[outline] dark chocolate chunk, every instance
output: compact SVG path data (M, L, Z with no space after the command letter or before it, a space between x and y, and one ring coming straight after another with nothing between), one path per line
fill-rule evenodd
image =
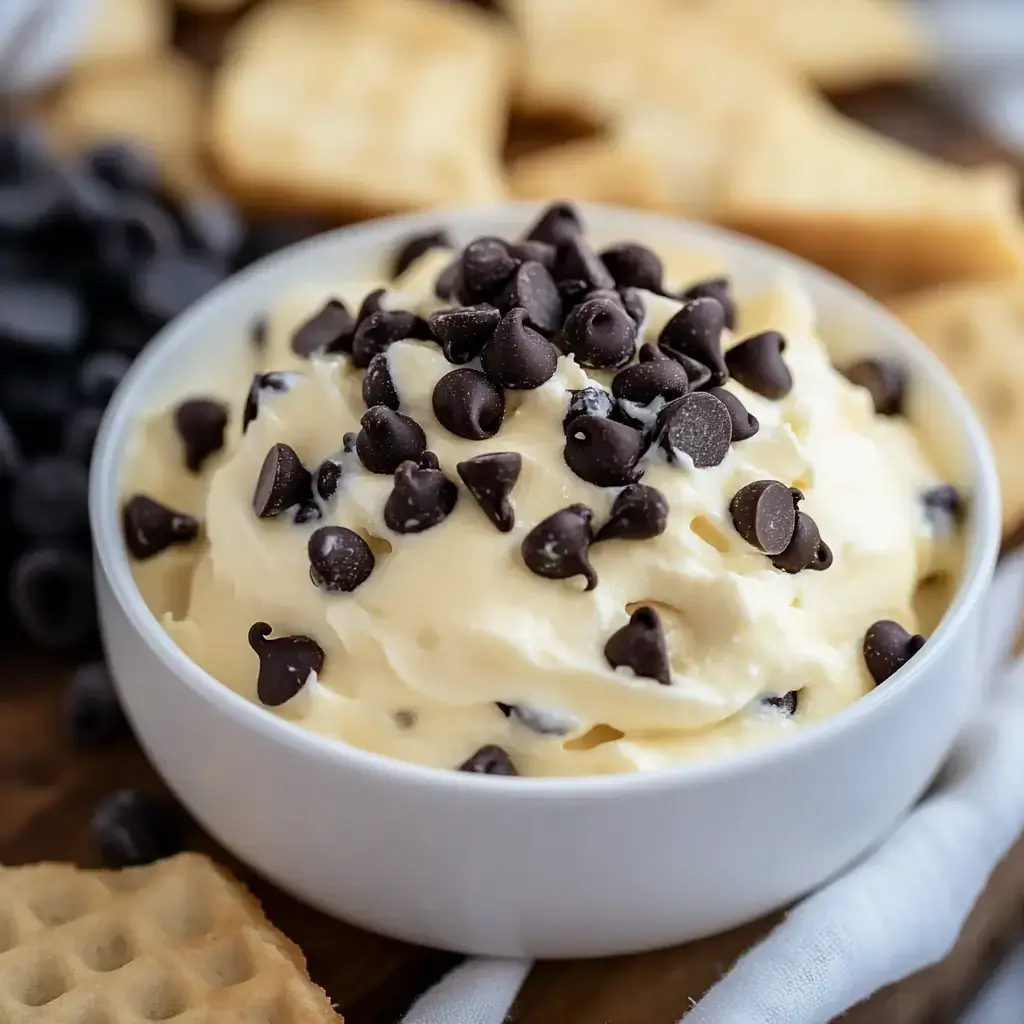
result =
M95 661L79 666L72 676L63 700L63 715L67 731L74 746L85 749L97 749L107 746L128 733L127 722L108 668L103 661Z
M692 392L666 406L659 417L659 442L671 459L678 459L677 452L687 455L696 469L718 466L728 453L732 435L732 424L728 409L719 399L707 392Z
M377 288L369 292L363 299L357 312L356 319L357 326L373 314L385 310L384 299L386 295L386 289L382 288Z
M488 304L439 310L429 316L427 323L432 334L441 344L446 359L455 364L464 364L477 357L491 338L501 319L501 313L497 308Z
M457 487L437 466L435 457L431 463L403 462L394 473L394 487L385 504L384 520L389 529L401 534L420 533L439 524L450 515L456 504L458 496Z
M163 796L135 789L120 789L105 797L94 810L90 822L91 836L104 864L116 868L145 865L181 852L183 848L185 827L184 817L179 807Z
M563 429L567 432L572 422L582 416L595 416L605 418L610 417L615 410L615 401L609 392L600 386L594 385L570 392L570 398L566 413L563 419Z
M460 272L460 297L466 305L494 299L517 269L519 262L509 251L507 243L496 237L480 237L469 243L462 253Z
M726 353L725 360L729 372L737 381L756 393L771 399L780 399L786 396L792 388L792 377L782 355L787 345L784 337L776 331L767 331L748 338L738 344Z
M679 363L663 355L652 345L644 344L640 352L640 362L632 364L619 371L612 380L612 392L615 398L646 406L658 398L670 401L689 393L689 381L686 371Z
M951 484L940 484L930 489L923 494L921 499L927 516L938 525L945 525L950 521L957 524L963 521L966 511L964 499L959 490Z
M332 298L321 309L296 330L291 339L291 349L298 356L308 358L317 353L351 352L356 324L345 304L340 300Z
M480 774L511 777L519 775L508 754L501 747L494 745L487 745L477 751L458 768L459 771Z
M313 673L319 673L323 668L324 652L312 637L297 635L268 639L273 628L266 622L255 622L248 631L248 643L259 658L259 670L257 682L257 696L262 704L272 707L280 706L295 696L306 684Z
M926 641L925 637L919 634L912 635L899 624L890 620L880 620L871 625L866 632L863 643L863 653L866 665L876 685L881 684L902 667L914 655L923 647Z
M711 388L708 393L714 395L727 407L732 423L732 442L745 440L755 435L759 429L759 421L746 410L739 398L729 391L723 388Z
M769 695L761 698L761 703L765 706L770 707L787 715L791 716L795 714L798 706L798 691L790 691L783 695Z
M700 298L710 298L716 300L722 307L724 315L724 326L731 330L735 327L737 315L736 305L731 292L731 281L725 277L720 277L698 283L683 291L680 297L683 301Z
M730 501L730 511L736 530L745 541L770 556L777 556L786 551L794 537L796 527L797 503L803 496L800 492L774 480L758 480L742 487Z
M329 501L337 491L343 473L342 464L332 459L326 459L318 468L314 476L315 489L318 496L324 501Z
M30 640L42 649L65 650L98 640L93 576L90 558L79 551L60 547L41 547L27 550L16 558L10 569L8 597L13 621L18 624Z
M310 565L310 578L315 586L329 592L352 592L369 578L375 564L373 552L365 540L352 530L339 526L324 526L315 530L308 539L307 549Z
M887 416L900 415L903 411L904 397L907 378L907 373L904 365L895 359L877 358L868 358L856 362L846 367L841 371L848 380L867 389L871 396L876 414Z
M482 455L457 463L456 470L470 493L493 524L502 532L508 532L513 528L515 520L513 508L509 499L512 491L520 476L522 465L521 454L513 452L496 452Z
M400 400L391 373L386 352L379 352L371 360L366 370L362 383L362 397L368 408L378 405L383 405L393 410L398 410L400 406Z
M565 433L564 459L569 468L580 478L597 486L607 487L622 486L633 482L639 476L636 465L646 449L646 443L642 433L630 426L613 420L594 416L581 416L572 421Z
M589 560L589 547L593 540L592 525L593 513L586 505L574 504L555 513L540 522L525 537L521 546L521 553L528 568L537 575L551 579L565 579L582 574L587 580L586 590L593 590L599 580Z
M636 325L619 302L604 298L592 298L574 307L565 321L563 340L562 344L566 352L574 356L578 364L587 368L616 368L628 363L634 354L637 329Z
M374 473L393 474L404 461L418 459L426 449L427 441L422 428L412 419L385 406L377 406L368 410L361 419L361 428L356 439L356 452L364 467Z
M518 267L505 287L499 299L499 307L504 313L514 308L523 308L526 312L525 322L531 327L544 334L553 334L562 326L563 320L562 298L550 273L541 263L527 260Z
M614 289L615 282L611 274L583 236L577 233L558 245L554 272L554 276L559 280L584 281L588 291L596 289Z
M554 244L532 239L525 239L520 241L508 243L509 252L516 258L525 262L529 261L538 262L549 271L553 269L556 259L557 249Z
M663 264L661 260L655 252L646 246L633 242L623 242L608 248L600 253L600 258L614 279L616 287L621 288L632 287L660 293L662 289Z
M722 355L721 338L724 327L724 314L722 308L714 299L699 298L686 302L666 324L659 335L658 342L660 347L667 352L689 357L709 370L711 383L716 386L723 384L728 377L727 360Z
M168 507L144 495L134 495L124 506L122 512L122 523L126 546L133 557L140 560L154 556L173 545L189 543L198 536L198 521L191 516Z
M524 240L541 242L556 246L583 232L582 218L574 206L565 200L552 203L543 210L539 218L524 235Z
M595 541L612 539L644 540L658 536L666 530L669 506L663 493L655 488L644 484L629 484L619 493L612 506L609 518L597 533Z
M775 567L793 575L806 569L821 571L828 569L834 560L829 546L821 539L817 525L809 514L797 510L795 529L791 542L782 553L771 558L772 563Z
M557 367L557 354L553 346L541 335L525 324L526 311L517 307L503 317L483 351L481 358L482 369L490 380L501 387L516 390L527 390L539 387L553 376Z
M485 374L478 370L462 367L448 372L437 381L432 396L432 407L436 418L441 425L457 436L471 440L479 440L492 437L500 430L505 410L505 399L503 390L489 380Z
M225 432L229 414L228 406L222 401L206 398L187 399L176 407L174 414L174 425L183 445L186 467L193 473L198 473L207 459L223 448Z
M391 276L395 278L401 275L414 262L432 249L441 248L453 248L453 244L447 232L442 229L436 229L413 235L405 240L394 255Z
M296 452L287 444L277 443L270 448L261 467L253 498L253 507L256 515L262 518L275 516L293 506L302 504L311 498L311 475L305 468Z
M386 350L394 342L410 338L426 339L430 337L430 333L425 322L416 314L402 310L379 310L360 321L353 336L352 345L352 359L356 367L365 369L375 355Z
M285 394L291 385L292 376L284 372L268 372L255 374L245 401L242 420L242 430L244 434L249 425L258 415L260 391L267 390Z
M606 644L604 651L606 659L612 668L627 667L638 677L654 679L662 685L671 685L671 671L667 649L659 617L653 608L643 605L631 614L629 623L613 634Z

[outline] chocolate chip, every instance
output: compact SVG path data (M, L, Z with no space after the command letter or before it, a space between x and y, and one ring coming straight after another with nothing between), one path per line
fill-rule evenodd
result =
M680 298L686 300L701 298L710 298L716 300L722 306L724 317L724 326L731 330L735 327L737 314L736 305L731 292L731 281L725 277L720 277L698 283L683 291Z
M377 406L368 410L361 419L361 427L356 442L356 450L359 458L365 468L374 473L393 474L404 461L417 459L426 449L427 441L422 428L412 419L385 406Z
M448 372L437 381L432 396L432 407L436 418L441 425L457 436L471 440L479 440L492 437L500 430L505 410L505 399L503 390L491 382L482 371L463 367Z
M262 465L253 497L253 507L256 515L262 518L274 516L293 506L301 504L311 498L311 475L304 467L296 452L287 444L277 443L270 448Z
M372 289L363 299L356 316L356 324L361 323L373 314L384 310L384 300L386 293L386 289L382 288Z
M454 298L461 289L461 253L454 257L439 274L435 282L434 292L437 298L448 301Z
M523 239L527 241L537 241L557 246L570 238L583 232L582 218L574 206L566 201L557 201L545 208L538 219L527 232Z
M523 261L531 261L540 263L546 270L551 271L555 264L557 252L557 247L553 244L531 239L527 239L516 242L508 243L509 251L514 257Z
M291 349L298 356L308 358L317 353L334 352L350 352L356 324L344 303L337 299L331 298L323 308L297 329L291 338Z
M616 399L627 401L646 406L658 398L670 401L689 393L689 381L685 369L678 363L660 353L655 346L645 344L641 349L639 362L628 366L618 372L612 380L612 392Z
M250 342L257 351L263 351L266 347L268 336L269 323L266 314L259 314L250 321L249 328L249 332Z
M680 365L686 371L690 391L702 390L711 381L712 371L703 364L691 357L672 349L662 349L658 346L663 356L672 360Z
M718 466L728 453L732 435L732 424L728 410L720 400L706 392L693 392L670 403L659 416L659 442L671 459L678 459L677 452L687 455L696 469Z
M624 308L639 329L646 317L646 310L644 301L637 289L628 287L620 290L619 294Z
M615 287L614 279L599 257L582 235L576 234L567 239L558 246L554 271L554 276L560 280L575 280L584 282L589 290L600 289L611 289Z
M786 396L792 388L792 376L782 356L787 344L784 337L776 331L767 331L745 339L726 353L725 360L729 372L737 381L756 393L771 399L780 399Z
M588 300L572 309L565 322L563 346L566 352L574 356L578 364L587 368L612 368L624 366L634 355L637 327L621 304L607 299L598 298Z
M729 506L734 526L742 538L752 545L770 556L780 555L786 551L794 537L796 526L796 504L802 497L800 492L774 480L759 480L742 487L732 499Z
M663 264L656 253L646 246L633 242L624 242L610 247L601 252L600 257L619 288L634 287L658 293L662 291Z
M502 532L508 532L513 528L515 520L514 513L509 497L520 476L522 465L521 455L514 452L496 452L481 455L458 463L456 469L464 484L490 521Z
M863 643L863 653L866 665L876 685L881 684L902 667L915 654L923 647L926 641L925 637L919 634L911 635L899 624L890 620L880 620L871 625L866 632Z
M723 388L711 388L708 392L716 397L727 407L732 423L732 442L747 440L759 431L759 421L746 410L739 398L732 393Z
M134 789L119 789L104 797L96 807L90 819L90 833L103 863L115 869L147 864L180 853L184 845L185 822L181 809L165 796Z
M572 422L582 416L595 416L603 418L610 417L615 410L615 401L609 392L601 387L594 385L577 390L571 391L567 410L563 420L563 429L567 432Z
M612 506L609 518L597 533L595 540L621 539L640 540L654 538L666 530L669 507L665 496L656 488L642 484L629 484L619 493Z
M618 294L612 289L592 289L588 282L580 280L570 279L557 281L557 286L563 301L563 308L570 310L584 301L592 294L596 294L596 297L605 297Z
M144 495L136 494L124 506L122 512L122 525L126 546L133 557L142 560L157 555L173 545L185 544L198 537L198 521L191 516L168 507Z
M430 333L425 322L416 314L403 310L380 310L371 314L360 322L354 333L351 350L353 362L356 367L364 369L368 367L374 355L383 352L396 341L412 338L429 338Z
M303 502L294 509L293 522L300 525L320 521L323 517L323 513L318 503L311 497Z
M870 393L876 414L887 416L900 415L903 411L904 397L907 375L905 367L897 360L880 358L869 358L853 363L842 370L843 375L853 383L866 388Z
M761 703L765 706L770 707L790 716L794 715L797 709L798 703L798 691L793 690L779 696L772 695L761 697Z
M354 431L348 431L343 436L343 451L347 453L357 452L358 433Z
M410 460L402 463L394 474L394 487L385 504L384 521L391 530L401 534L420 533L441 523L454 509L458 496L457 487L435 465L428 467Z
M185 400L176 409L174 415L175 427L184 447L186 467L193 473L199 472L205 460L223 448L225 431L229 414L227 404L217 400L201 398Z
M392 378L386 352L379 352L371 360L366 370L362 383L362 396L366 405L371 408L376 405L383 405L393 410L398 410L400 406L400 400Z
M632 613L628 624L613 634L606 644L604 651L606 659L612 668L627 667L638 677L651 678L666 686L671 684L671 672L668 655L659 617L653 608L642 606Z
M460 271L460 297L466 305L492 299L505 285L517 269L519 262L509 251L508 246L502 239L491 237L481 237L473 241L463 250Z
M273 628L266 622L255 622L248 631L248 643L259 658L259 671L257 683L257 695L262 704L273 707L283 704L295 696L306 684L312 674L321 672L324 660L324 652L314 640L304 635L294 635L267 640Z
M921 499L927 516L938 525L944 526L951 520L955 523L962 523L966 511L963 497L958 489L950 484L940 484L930 489L923 494Z
M343 473L342 465L338 462L327 458L318 468L314 477L316 492L322 500L327 501L331 499L336 492Z
M589 560L589 547L593 540L592 525L593 513L586 505L574 504L551 515L535 526L522 541L521 550L525 564L534 574L551 579L565 579L582 574L587 580L586 590L593 590L599 580Z
M401 275L414 262L432 249L441 248L453 248L453 244L447 232L442 229L438 229L412 235L405 240L394 255L391 276L395 278Z
M429 316L427 323L432 334L441 344L446 359L453 364L464 364L477 357L491 338L501 319L501 312L495 307L485 303L472 306L439 310Z
M491 381L502 387L515 390L527 390L539 387L553 376L557 367L557 354L553 346L538 333L525 324L526 311L517 307L503 317L481 356L482 369Z
M658 346L670 353L678 353L696 361L710 370L710 381L716 386L723 384L728 377L727 362L721 352L721 338L724 327L724 314L722 308L714 299L698 298L686 302L665 325L658 338Z
M281 393L287 392L291 385L293 378L291 374L279 372L268 372L255 374L245 401L242 420L243 435L252 421L256 419L258 412L260 391L269 390Z
M609 487L629 484L637 478L636 464L645 451L646 445L643 435L631 426L609 419L593 416L583 416L575 419L566 431L564 458L570 469L580 478L597 486Z
M544 334L552 334L563 325L563 309L561 296L550 273L542 264L528 260L519 266L506 286L499 300L500 309L505 313L516 307L526 309L525 323Z
M818 527L810 515L798 510L796 514L795 530L791 541L784 551L771 559L773 565L780 570L793 574L809 569L816 571L823 571L831 566L834 557L827 544L821 539Z
M481 748L462 764L458 767L458 771L480 774L511 777L519 775L508 754L501 747L494 745L488 745Z
M352 530L338 526L323 526L314 531L309 538L307 549L310 565L310 578L314 585L329 592L352 592L369 578L374 567L375 559L372 551L364 539Z

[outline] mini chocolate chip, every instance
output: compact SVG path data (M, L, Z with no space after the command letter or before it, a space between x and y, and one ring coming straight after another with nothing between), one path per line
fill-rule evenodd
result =
M732 423L732 442L747 440L759 431L759 421L747 411L738 397L724 388L711 388L708 392L716 397L727 407Z
M364 369L368 367L374 355L384 351L394 342L410 338L424 339L430 337L430 333L425 322L416 314L403 310L378 310L359 322L353 337L351 350L353 362L356 367Z
M331 459L326 459L319 467L316 472L314 478L316 492L322 500L329 501L336 492L342 476L343 470L341 464Z
M520 476L522 465L521 454L513 452L496 452L481 455L458 463L456 469L464 484L490 521L502 532L508 532L514 527L515 517L509 497Z
M454 509L458 496L457 487L434 465L428 467L410 460L402 463L394 473L394 487L385 504L384 521L389 528L399 534L420 533L441 523Z
M696 469L718 466L728 453L732 435L732 424L728 410L719 399L707 392L693 392L668 404L659 416L659 442L671 459L677 459L676 452L686 454Z
M710 371L710 380L714 386L720 386L728 379L727 359L722 356L721 339L724 326L724 314L721 306L714 299L698 298L686 301L665 325L658 338L658 345L669 354L678 353L696 361Z
M519 266L506 286L499 300L500 309L505 312L518 307L526 310L526 324L545 334L552 334L563 325L563 309L561 296L549 271L540 263L528 260Z
M662 291L663 264L661 260L655 252L646 246L633 242L623 242L608 248L600 253L600 258L614 279L617 288L629 287L640 288L657 293Z
M646 317L646 310L644 301L638 290L634 288L627 287L620 290L619 293L623 306L630 317L636 324L639 329Z
M471 440L479 440L492 437L500 430L505 410L505 399L503 390L491 382L480 370L463 367L448 372L437 381L432 396L432 406L435 416L441 425L457 436Z
M604 417L582 416L574 420L567 430L564 451L565 462L578 477L597 486L605 487L626 485L634 481L638 475L635 466L647 447L642 433L627 425Z
M582 389L571 391L567 410L563 420L563 429L567 432L572 422L582 416L595 416L605 418L610 417L615 410L615 401L609 392L600 386L592 385Z
M940 484L930 489L923 494L921 499L927 516L940 525L945 525L945 521L951 520L955 523L961 523L965 515L965 505L963 497L958 489L950 484Z
M786 346L785 338L777 331L767 331L747 338L725 353L725 361L729 372L737 381L756 393L771 399L780 399L786 396L792 388L792 376L782 356Z
M540 216L524 236L524 241L537 241L556 246L574 236L583 233L582 218L574 206L565 200L552 203L543 210Z
M440 272L435 282L434 292L436 297L444 301L450 301L456 296L460 289L461 283L461 253L459 253Z
M400 400L391 373L386 352L379 352L371 360L366 370L362 383L362 397L368 408L378 405L383 405L393 410L398 410L400 406Z
M724 326L731 330L735 327L737 315L736 305L731 292L731 281L725 277L719 277L698 283L683 291L679 298L686 300L701 298L710 298L719 302L723 309L724 317Z
M571 280L584 282L589 290L600 289L613 289L615 285L614 278L583 236L577 233L558 245L554 275L559 280Z
M821 539L817 525L809 514L797 510L795 529L791 542L782 553L771 558L772 564L780 570L793 574L809 569L816 571L823 571L829 568L834 560L829 546Z
M282 372L255 373L245 401L242 420L242 432L245 433L249 425L258 416L260 391L267 390L283 393L288 391L293 380L293 375Z
M253 497L253 507L256 515L262 518L274 516L293 506L309 500L312 495L310 473L306 470L294 449L283 443L277 443L270 448L262 465Z
M765 696L761 698L762 705L775 709L789 716L794 715L797 709L798 703L798 691L793 690L779 696L773 695Z
M632 358L635 350L637 327L620 303L607 299L598 298L588 300L573 308L565 322L563 346L566 352L574 356L579 365L588 368L613 368L623 366Z
M565 579L582 574L587 580L586 591L593 590L599 580L589 560L589 547L593 540L592 525L593 513L586 505L574 504L555 513L540 522L525 537L521 546L521 553L528 568L537 575L551 579Z
M621 539L640 540L654 538L666 530L669 507L664 494L655 488L644 484L629 484L619 493L612 506L609 518L597 533L595 540Z
M848 380L867 389L871 396L876 414L887 416L899 415L903 412L904 396L907 378L906 368L898 360L881 358L868 358L851 364L841 371Z
M422 429L413 419L383 406L376 406L366 411L361 420L361 427L356 442L356 450L359 458L365 468L374 473L393 474L404 461L417 459L426 449L427 441Z
M520 308L512 310L504 316L482 352L481 365L488 378L501 387L516 390L527 390L539 387L553 376L557 367L557 354L553 346L542 335L525 325L526 311Z
M803 497L800 492L774 480L759 480L742 487L732 499L729 507L735 529L745 541L770 556L780 555L786 551L794 537L796 526L796 504Z
M314 585L329 592L352 592L368 579L374 568L375 560L372 550L364 539L352 530L338 526L323 526L312 533L306 546L310 563L310 578Z
M249 328L249 332L250 342L257 351L262 351L266 346L268 335L268 317L264 314L259 314L250 321Z
M321 672L324 660L324 652L314 640L307 636L297 635L268 639L273 628L266 622L255 622L248 631L248 643L259 658L259 670L257 682L257 696L263 705L273 707L283 704L295 696L306 684L312 674Z
M320 521L323 517L323 513L317 502L312 497L298 505L295 510L293 518L293 522L300 525Z
M460 298L467 304L489 300L501 290L516 271L519 261L509 251L507 243L496 237L482 237L474 240L463 250L460 271Z
M447 232L441 228L412 235L405 240L394 255L391 276L396 279L413 263L422 256L433 249L442 248L453 248L453 244Z
M639 362L630 365L619 371L612 380L612 392L616 399L647 405L659 398L670 401L686 395L689 390L689 381L686 371L680 364L658 352L655 347L645 344L642 348Z
M361 323L374 313L384 311L384 300L386 293L386 288L378 288L370 291L363 299L356 316L356 324Z
M881 620L872 624L866 632L863 643L863 653L866 665L876 685L881 684L902 667L915 654L923 647L926 641L925 637L919 634L912 635L898 623L890 620Z
M298 328L293 335L291 341L292 352L301 357L308 358L317 353L332 352L350 352L356 324L345 304L339 300L331 298L323 308Z
M428 316L428 326L433 335L441 344L446 359L453 364L464 364L477 357L493 335L501 319L501 311L489 304L483 303L478 305L439 310Z
M125 503L122 512L122 526L126 545L132 557L142 560L152 557L172 546L190 542L198 536L198 521L191 516L166 506L145 495L137 494Z
M459 767L457 771L479 774L510 777L519 776L507 752L497 745L487 745L477 751Z
M218 400L198 398L184 401L176 409L174 415L175 427L184 447L186 467L193 473L198 473L206 459L223 448L225 431L229 414L228 405Z
M553 244L531 239L526 239L516 242L508 243L509 251L514 257L523 261L532 261L540 263L549 271L554 267L558 248Z
M348 431L343 436L343 451L347 453L355 452L357 448L358 433L354 431Z
M659 618L654 608L643 606L638 608L631 614L629 623L614 633L606 643L604 651L606 659L612 668L627 667L638 677L654 679L662 685L671 685L671 671L667 649Z

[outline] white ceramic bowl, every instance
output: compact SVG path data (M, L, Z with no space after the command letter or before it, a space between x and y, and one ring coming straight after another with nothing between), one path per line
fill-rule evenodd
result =
M314 735L249 703L192 663L165 634L136 591L121 538L118 509L126 441L138 413L162 406L241 353L250 316L287 287L324 274L363 276L409 233L443 223L463 242L479 234L516 235L536 213L536 205L513 204L391 219L328 234L271 257L225 284L168 327L135 364L105 416L92 471L91 502L101 619L109 658L128 714L147 753L186 806L225 846L283 888L324 911L394 937L470 953L554 957L607 955L668 945L723 930L778 908L816 887L877 844L927 786L977 698L970 670L975 661L981 597L990 580L1000 536L996 476L984 436L967 402L936 360L886 312L852 287L779 251L726 232L646 214L599 207L583 208L593 237L628 238L722 255L741 294L779 279L780 270L797 276L819 309L826 338L837 355L867 350L897 354L911 370L910 412L938 440L949 476L972 495L963 579L955 600L924 650L893 678L841 713L775 746L720 760L654 773L572 779L505 779L430 769L394 761Z

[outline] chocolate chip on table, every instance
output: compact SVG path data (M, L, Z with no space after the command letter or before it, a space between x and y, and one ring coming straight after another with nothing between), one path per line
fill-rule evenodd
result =
M596 573L589 561L589 547L593 540L592 525L593 513L586 505L574 504L550 515L531 529L522 542L521 551L525 564L535 574L550 579L565 579L582 574L587 580L586 590L593 590L598 582Z
M136 789L120 789L111 793L98 804L91 817L90 829L93 841L105 865L118 868L145 865L181 852L183 848L185 823L181 810L168 798Z
M725 360L729 372L737 381L756 393L770 399L780 399L786 396L792 388L792 376L782 354L787 346L783 336L775 331L767 331L748 338L738 344L726 353Z
M131 362L123 353L107 350L99 350L91 354L84 359L78 370L76 381L78 393L83 402L91 406L102 408L106 406L129 368Z
M949 521L958 524L963 521L966 511L965 504L963 496L955 486L948 484L939 484L923 493L921 499L927 516L934 522L944 526Z
M25 536L42 540L64 540L85 536L88 526L88 482L87 471L78 460L62 455L46 455L24 461L15 474L8 507L11 522Z
M549 271L553 270L557 254L557 247L553 244L533 239L525 239L520 241L508 243L509 252L516 258L525 262L529 261L538 262Z
M173 219L160 205L146 198L135 197L119 203L111 215L103 218L98 226L96 238L96 259L103 273L110 280L118 280L164 256L172 256L179 251L180 233Z
M40 547L23 552L15 560L10 570L8 595L13 618L32 641L41 647L56 650L70 649L96 638L97 628L93 577L90 559L78 551L57 547Z
M502 317L501 312L494 306L484 303L478 305L439 310L429 316L427 322L431 333L441 344L446 359L453 364L464 364L477 357L493 335Z
M278 515L287 509L305 502L311 498L311 476L294 450L286 443L275 443L268 451L261 468L253 496L253 507L257 517L266 518Z
M769 695L761 698L762 705L772 708L789 716L793 716L796 712L798 705L798 691L794 690L788 692L783 695Z
M896 360L883 358L868 358L856 362L842 369L843 375L853 383L866 388L870 393L876 414L887 416L902 415L907 377L907 373L903 364Z
M70 288L62 284L28 280L0 283L0 345L13 351L35 356L56 356L73 352L82 341L86 327L86 313L81 298Z
M656 537L666 530L669 507L667 500L662 492L651 486L637 483L624 487L613 503L608 519L596 534L595 541L614 539L642 540Z
M351 353L354 365L362 369L368 367L374 355L384 351L394 342L411 338L424 339L431 337L425 322L416 314L403 310L378 310L359 322L353 336Z
M661 260L655 252L646 246L633 242L624 242L612 246L602 251L600 257L619 288L634 287L657 293L662 291L663 264Z
M923 647L926 641L925 637L919 634L912 635L898 623L890 620L881 620L872 624L865 633L863 644L863 653L866 665L876 685L880 684L889 678Z
M732 442L736 442L748 439L756 434L759 429L759 422L756 417L747 411L740 399L731 392L722 387L708 389L708 393L713 395L723 403L728 411L732 422Z
M620 303L607 299L589 299L573 308L566 319L562 344L566 352L574 357L579 365L588 368L606 369L620 367L627 363L634 355L637 329L636 325Z
M719 277L698 283L683 291L680 296L683 301L700 298L710 298L716 300L722 307L724 315L724 326L731 330L735 327L737 315L736 305L732 293L730 280L725 277Z
M611 394L601 386L592 385L581 389L571 391L567 410L563 420L563 429L567 431L573 421L582 416L596 416L606 418L611 416L615 410L616 404Z
M220 259L231 260L240 249L244 240L245 226L238 208L223 196L211 194L184 200L177 206L177 218L186 248Z
M388 528L399 534L419 533L438 525L450 515L456 504L458 496L457 486L445 476L433 459L431 463L418 463L411 460L402 463L394 473L394 487L385 504L384 520Z
M631 426L609 419L593 416L583 416L575 419L566 430L564 457L566 464L581 479L600 487L622 486L633 482L639 476L636 466L647 447L643 434Z
M707 392L693 392L666 405L659 417L659 443L671 459L678 459L678 452L688 457L696 470L720 465L728 453L732 436L732 422L727 408L719 399Z
M654 345L644 344L639 354L640 361L625 367L616 374L612 381L612 393L616 399L627 401L646 406L658 398L671 401L688 393L690 386L686 371L679 363L665 356Z
M517 268L499 297L498 304L503 313L515 308L523 308L526 312L525 322L531 327L544 334L553 334L561 328L564 319L562 298L550 273L542 264L534 261L525 261Z
M427 448L426 436L419 424L409 417L383 406L377 406L368 410L361 419L361 428L356 439L356 451L361 462L366 469L374 473L393 474L404 461L418 459Z
M696 361L710 371L710 381L715 386L719 386L725 382L729 374L726 358L722 355L721 340L725 324L722 307L713 299L699 298L684 302L682 306L664 326L658 337L658 344L667 354L677 353Z
M342 464L332 459L326 459L318 468L314 476L314 484L317 495L324 501L329 501L337 491L342 475Z
M225 275L224 268L200 257L179 253L175 254L160 254L140 270L133 280L132 292L134 307L145 317L161 325L173 319L219 284Z
M821 538L817 525L810 515L798 510L796 514L796 521L794 533L789 545L782 553L771 558L772 564L780 570L793 574L809 569L816 571L824 571L832 565L833 555L830 548Z
M770 556L782 555L786 551L794 537L796 528L797 502L802 496L800 492L774 480L759 480L742 487L731 500L729 507L735 529L745 541Z
M457 769L461 772L510 777L519 775L509 756L501 747L494 745L487 745L477 751Z
M415 234L404 240L394 255L391 270L391 278L397 278L419 258L435 248L449 249L454 247L451 238L444 229L435 229Z
M324 652L313 638L302 635L295 635L269 639L272 628L267 622L256 622L248 630L248 643L259 658L259 670L257 682L257 697L263 705L274 707L283 704L295 696L307 683L311 674L321 672L324 660Z
M307 549L310 565L310 578L315 586L329 592L352 592L369 578L375 565L375 560L372 550L364 539L352 530L339 526L323 526L314 531L308 540Z
M517 452L495 452L481 455L458 463L456 467L458 474L474 499L497 529L502 532L509 532L514 526L515 518L509 495L518 481L522 467L522 456Z
M117 192L133 194L152 194L158 190L160 183L160 168L152 154L145 148L126 141L101 142L90 148L83 158L84 167L88 173Z
M385 310L384 299L386 295L386 289L382 288L377 288L369 292L363 299L357 312L356 318L356 324L361 323L374 313Z
M103 661L94 661L79 666L71 677L63 701L63 716L66 730L73 744L80 748L98 748L108 745L128 733L128 725L109 670Z
M520 261L510 253L508 245L504 240L493 237L480 237L469 243L463 251L460 265L459 298L467 305L493 299L501 291L517 269Z
M185 544L197 539L199 528L198 521L191 516L166 506L145 495L137 494L125 503L122 512L122 525L126 545L132 557L142 560L155 556L173 545Z
M85 466L89 465L103 415L102 409L85 407L75 410L63 423L60 449L61 453L77 460ZM3 466L4 462L3 447L3 427L0 425L0 478L4 476Z
M505 410L505 399L503 390L491 382L482 371L463 367L448 372L439 379L432 393L432 406L434 414L440 424L456 436L471 440L479 440L492 437L500 430Z
M288 392L293 379L292 375L285 372L273 372L259 373L254 375L244 404L242 420L242 432L245 433L249 425L258 415L260 391L266 390L282 393Z
M368 408L378 405L383 405L393 410L398 410L400 406L400 399L391 374L386 352L380 352L372 358L365 372L362 383L362 397Z
M582 218L576 208L569 201L557 201L548 205L542 212L538 219L524 234L524 241L536 241L556 246L583 232Z
M184 447L186 467L193 473L198 473L207 459L223 448L225 432L229 414L228 406L221 401L204 398L187 399L176 407L174 414L174 425Z
M296 329L291 339L291 351L301 357L307 358L319 353L351 352L356 323L345 304L339 299L333 298L328 300L321 309Z
M541 335L525 324L526 311L522 309L513 309L503 317L483 351L481 358L482 369L490 380L501 387L516 390L527 390L539 387L553 376L557 367L557 353L553 346Z
M631 614L629 622L610 637L604 649L606 659L612 668L627 667L638 677L654 679L662 685L671 685L671 671L666 644L657 612L651 607L643 606L638 608Z

